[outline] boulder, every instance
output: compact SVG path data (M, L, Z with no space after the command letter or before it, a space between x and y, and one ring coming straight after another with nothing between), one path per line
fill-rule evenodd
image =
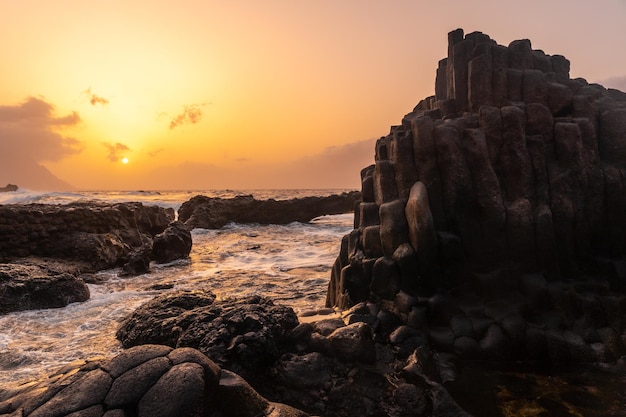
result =
M191 234L187 227L180 221L176 221L169 224L167 228L162 232L153 237L152 252L152 259L159 263L167 263L179 259L188 257L192 247L192 239Z
M79 276L78 271L59 265L30 263L32 264L0 264L0 314L5 314L14 311L63 307L72 302L80 302L88 300L90 296L89 289Z
M349 325L344 327L340 327L328 336L330 347L330 354L346 361L360 361L368 363L374 362L376 358L375 350L371 328L366 324L361 322Z
M128 257L128 261L122 266L122 273L119 275L126 276L135 276L149 272L150 268L150 263L152 256L152 242L148 242L130 253Z
M291 308L273 304L271 300L261 297L250 297L216 302L213 294L207 291L184 291L160 296L141 306L125 319L117 333L117 337L125 347L156 343L176 347L193 347L208 355L221 366L247 374L276 360L283 352L288 332L298 325L297 317Z

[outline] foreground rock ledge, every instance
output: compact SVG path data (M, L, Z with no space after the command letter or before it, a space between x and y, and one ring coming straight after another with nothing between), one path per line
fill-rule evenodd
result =
M74 417L164 417L239 416L305 417L305 413L282 404L272 403L261 396L240 377L232 372L222 370L206 356L195 349L187 348L176 349L158 345L144 345L126 351L109 360L80 361L57 371L46 380L17 387L10 391L0 392L0 416L41 417L69 416Z

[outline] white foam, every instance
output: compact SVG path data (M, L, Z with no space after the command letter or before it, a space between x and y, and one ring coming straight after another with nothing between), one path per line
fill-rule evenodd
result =
M11 313L0 317L0 387L42 376L71 361L101 355L110 356L121 349L115 335L121 320L143 303L161 293L184 289L209 289L221 298L232 296L263 295L271 297L278 302L292 306L296 312L321 309L323 305L331 267L339 251L342 236L352 229L352 214L320 217L308 223L292 223L288 225L245 225L232 223L218 230L197 229L192 232L193 246L189 260L177 261L164 265L152 264L150 273L130 278L117 277L119 270L104 271L96 274L98 284L89 284L91 298L86 302L72 304L64 308ZM33 201L59 202L68 200L93 199L138 201L138 193L35 193L24 190L14 196L22 202ZM197 194L194 192L146 193L142 201L163 205L164 200L176 205Z

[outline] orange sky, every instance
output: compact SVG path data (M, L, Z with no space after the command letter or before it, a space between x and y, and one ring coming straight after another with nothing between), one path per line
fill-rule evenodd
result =
M519 38L531 38L533 48L564 55L572 62L571 76L626 90L626 1L604 0L590 9L589 1L405 1L346 0L284 1L135 0L129 1L25 0L0 2L0 139L6 161L34 160L79 189L290 188L359 187L359 169L373 162L373 140L383 135L421 100L434 93L434 77L438 60L446 56L447 33L459 27L488 34L502 45ZM0 170L0 187L11 180L10 175Z

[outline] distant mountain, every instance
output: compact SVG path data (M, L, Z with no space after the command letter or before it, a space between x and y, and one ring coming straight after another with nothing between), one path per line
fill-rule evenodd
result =
M27 157L17 157L14 155L4 155L0 154L0 187L10 183L15 184L22 188L33 190L62 191L67 191L75 189L72 185L58 178L46 168L35 161Z

